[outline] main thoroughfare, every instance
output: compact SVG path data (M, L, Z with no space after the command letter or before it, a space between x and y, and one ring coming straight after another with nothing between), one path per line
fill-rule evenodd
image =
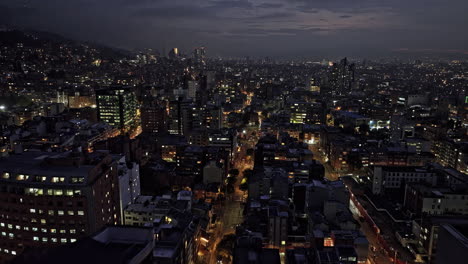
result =
M246 157L246 149L255 147L256 141L254 138L250 138L247 142L243 143L244 145L236 154L233 161L234 167L240 171L234 186L234 193L226 195L226 200L217 208L216 213L220 218L210 238L208 264L215 264L217 261L217 247L223 237L230 234L234 234L237 226L243 222L243 205L245 193L239 189L240 183L243 179L245 170L253 168L253 160Z

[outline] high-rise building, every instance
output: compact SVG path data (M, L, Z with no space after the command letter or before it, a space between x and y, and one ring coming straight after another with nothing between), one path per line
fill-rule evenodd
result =
M74 242L80 238L95 232L106 225L118 224L120 220L118 179L116 162L110 155L99 152L84 155L79 152L51 153L47 152L26 152L20 155L13 155L0 160L0 249L0 262L10 259L19 254L27 247L52 247Z
M143 103L141 110L141 116L142 130L144 133L153 134L153 135L167 131L167 115L166 106L161 102L153 101L149 101Z
M137 102L135 94L128 88L113 88L109 89L104 89L96 91L98 115L98 119L107 123L112 126L119 128L124 133L128 132L135 128L138 124L137 119Z
M220 107L212 106L210 105L205 108L202 113L202 118L203 126L210 129L220 129L222 128L223 120L223 115L222 108Z
M312 77L308 77L306 83L306 90L308 90L312 92L320 93L320 87L317 82L316 78Z
M172 101L169 102L168 111L168 131L170 134L179 135L183 135L182 116L181 103L181 99Z
M172 48L169 52L168 54L169 58L173 59L178 57L179 55L179 53L178 48Z
M308 112L308 108L309 104L305 102L296 102L290 106L290 123L299 124L304 124L306 121Z
M119 185L119 192L120 202L119 206L121 211L120 212L120 219L122 224L124 224L124 213L123 211L126 206L134 202L141 193L140 181L139 166L136 162L130 162L126 161L126 157L123 155L116 155L116 159L120 158L118 161L118 171L119 179L118 177Z
M194 49L193 54L193 55L195 62L200 63L204 63L205 61L205 56L206 54L205 47L198 47Z
M194 110L194 106L191 100L184 100L181 98L177 99L179 100L169 101L168 121L168 125L169 133L172 134L185 135L190 132L193 128L193 122L198 115L196 114L194 115L197 109Z
M355 82L355 63L350 64L346 57L340 61L340 64L334 63L328 77L328 83L326 92L328 96L343 96L348 95L351 91L352 87Z
M187 91L187 97L191 99L195 99L200 89L200 82L195 80L189 80L187 83L188 90Z

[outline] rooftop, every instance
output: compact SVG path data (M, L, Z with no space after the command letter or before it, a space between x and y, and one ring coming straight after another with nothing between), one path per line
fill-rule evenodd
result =
M26 250L25 253L17 257L13 262L16 264L30 263L43 264L67 263L71 264L94 263L129 263L136 255L145 254L146 249L151 246L152 232L152 228L131 227L118 226L114 227L109 227L105 229L100 233L93 237L89 237L79 240L75 243L62 246L50 249L40 249L38 248Z
M62 153L40 152L24 152L24 153L12 155L7 157L0 158L0 181L9 181L14 180L40 184L67 184L71 183L76 184L82 184L87 182L87 178L91 170L95 168L98 163L104 159L107 154L103 153L91 153L86 159L79 153L66 152ZM84 179L77 182L72 182L72 177L78 177ZM31 176L35 176L46 177L39 180ZM63 178L56 182L52 178L57 177Z

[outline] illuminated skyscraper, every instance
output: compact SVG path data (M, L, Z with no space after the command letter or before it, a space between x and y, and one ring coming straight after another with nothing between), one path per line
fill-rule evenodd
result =
M137 102L135 94L129 88L112 88L110 89L104 89L96 91L97 102L98 118L99 120L107 123L112 126L119 128L125 133L131 130L137 126Z
M178 57L179 55L178 48L172 48L169 52L168 56L173 59Z

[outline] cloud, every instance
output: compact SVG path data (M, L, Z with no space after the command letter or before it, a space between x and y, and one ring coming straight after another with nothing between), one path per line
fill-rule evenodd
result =
M284 4L278 3L262 3L256 6L258 8L263 8L267 9L272 8L280 8L284 6Z
M197 6L186 5L188 6L175 6L161 7L141 8L135 11L131 16L138 17L143 17L166 18L202 18L215 17L216 15L208 9Z
M218 8L222 9L235 8L252 8L253 6L253 4L247 0L220 0L216 1L210 1L210 7Z
M295 16L295 13L289 12L276 12L272 13L269 13L255 17L254 19L260 19L264 20L271 19L277 19L290 18Z
M260 52L271 52L275 54L285 54L291 51L308 53L312 50L322 50L346 55L347 52L359 51L364 53L373 50L390 50L405 47L411 49L454 50L468 50L468 34L463 33L468 23L468 17L465 13L468 8L468 1L464 0L388 0L384 1L372 0L97 0L30 0L26 1L0 0L0 23L24 28L48 31L81 40L94 41L113 46L132 48L148 47L161 49L173 46L190 49L192 45L206 45L213 54L228 55L234 54L243 55Z

